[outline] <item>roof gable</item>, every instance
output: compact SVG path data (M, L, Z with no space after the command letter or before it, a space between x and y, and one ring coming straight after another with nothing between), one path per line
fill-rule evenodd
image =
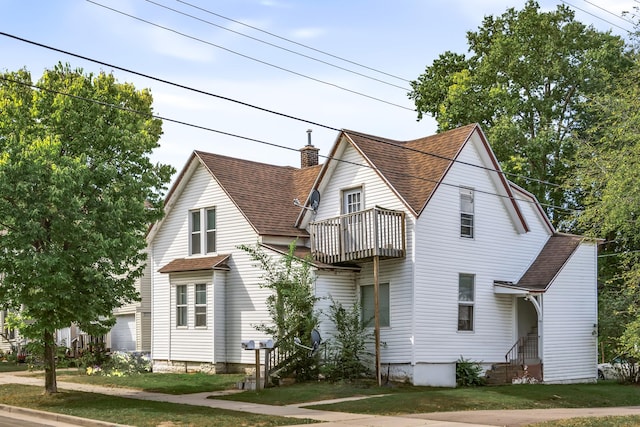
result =
M309 193L314 180L319 170L319 166L300 169L287 166L277 166L203 152L195 151L196 156L208 170L258 233L264 235L306 236L305 230L298 229L295 224L299 211L292 203L295 198L305 199Z
M367 135L352 131L345 130L344 134L392 189L403 199L405 203L416 215L420 213L450 167L452 162L466 142L476 125L469 125L454 130L410 141L398 141Z

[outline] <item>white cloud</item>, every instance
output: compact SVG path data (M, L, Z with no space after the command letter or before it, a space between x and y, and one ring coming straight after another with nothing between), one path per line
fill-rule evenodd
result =
M322 28L301 28L293 31L292 34L295 38L308 39L316 38L325 34L326 30Z

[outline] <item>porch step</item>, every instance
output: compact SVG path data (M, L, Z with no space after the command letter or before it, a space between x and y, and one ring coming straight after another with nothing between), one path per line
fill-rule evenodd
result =
M491 369L487 370L485 373L485 380L487 385L493 385L512 384L513 379L524 376L525 371L522 366L509 364L510 363L498 363L492 365Z

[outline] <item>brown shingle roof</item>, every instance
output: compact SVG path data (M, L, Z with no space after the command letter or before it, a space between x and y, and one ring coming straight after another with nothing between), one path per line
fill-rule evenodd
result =
M293 236L306 236L306 231L294 227L300 209L293 205L293 199L297 198L304 203L321 166L298 169L293 167L272 165L223 156L196 150L195 154L209 170L259 234Z
M175 259L157 271L161 273L186 272L189 271L214 270L227 270L230 268L225 264L230 255L218 255L218 256Z
M515 286L532 291L545 291L579 245L583 238L579 236L562 234L556 234L551 236L536 259Z
M357 132L345 130L344 133L369 160L372 164L406 202L418 216L452 164L457 155L477 126L473 124L438 134L410 141L396 141L364 134Z

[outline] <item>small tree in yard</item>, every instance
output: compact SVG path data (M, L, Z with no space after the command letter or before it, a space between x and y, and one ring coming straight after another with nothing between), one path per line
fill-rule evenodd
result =
M0 74L0 278L0 300L4 308L20 313L24 322L20 334L41 344L44 351L45 393L57 393L55 362L56 349L55 330L75 324L91 335L102 335L114 324L113 309L139 298L133 282L143 273L145 236L148 226L163 216L163 193L173 172L170 166L151 163L149 158L161 135L161 121L152 116L152 98L148 90L138 91L130 84L118 83L111 74L87 75L66 65L59 64L45 72L37 84L32 83L30 74L25 70Z
M334 336L328 341L328 354L322 371L328 380L354 380L371 375L371 367L373 363L373 355L367 348L367 344L373 342L373 332L366 327L360 316L360 305L356 303L349 308L345 308L340 302L331 298L331 304L329 310L329 317L336 329Z
M309 339L311 333L318 325L318 316L314 309L317 300L312 289L313 278L310 263L306 260L302 260L294 256L295 240L290 246L287 254L275 259L266 253L259 245L253 246L239 245L240 249L248 253L256 264L264 273L262 287L273 291L265 301L271 318L271 323L262 323L255 326L257 330L273 337L277 343L279 352L294 354L294 359L290 361L284 374L295 373L298 380L304 380L316 378L318 373L317 360L313 357L309 357L308 351L302 349L295 345L294 339L299 338L304 342Z

